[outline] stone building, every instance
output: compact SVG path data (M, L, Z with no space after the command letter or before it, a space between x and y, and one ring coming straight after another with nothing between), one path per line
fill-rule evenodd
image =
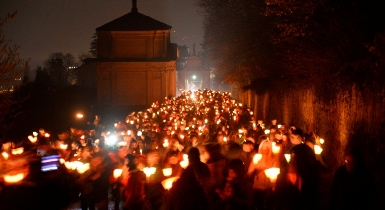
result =
M210 88L210 70L205 70L202 66L202 62L200 57L196 55L195 45L194 43L192 55L186 57L182 57L183 53L182 52L187 50L185 46L180 47L181 56L178 60L177 67L178 90L189 90L194 91L199 89L201 90ZM181 93L179 91L178 95Z
M136 0L132 0L132 11L128 13L97 28L96 27L97 41L97 57L89 60L85 65L79 68L78 81L79 85L90 87L96 87L97 91L97 98L98 106L103 107L117 108L138 107L149 107L153 102L157 101L161 102L165 97L176 95L176 73L177 45L170 42L170 26L138 12Z

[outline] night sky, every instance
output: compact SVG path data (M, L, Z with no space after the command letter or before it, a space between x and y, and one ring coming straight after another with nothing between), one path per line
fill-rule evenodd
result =
M52 53L59 52L66 53L70 53L76 58L82 53L87 53L89 49L96 28L117 18L131 11L132 0L0 0L0 17L3 19L8 13L12 13L17 10L18 14L6 24L4 31L6 39L11 39L13 43L21 46L19 53L23 59L31 58L31 68L34 69L38 65L43 65L43 61ZM200 50L199 45L202 41L203 37L203 15L199 13L199 7L196 6L195 0L137 0L138 11L143 14L172 26L172 31L171 42L188 46L192 51L192 46L195 42L198 51Z

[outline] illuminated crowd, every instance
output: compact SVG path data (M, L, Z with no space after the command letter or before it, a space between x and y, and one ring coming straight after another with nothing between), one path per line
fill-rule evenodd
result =
M28 136L28 140L16 145L9 143L3 144L1 162L1 186L12 186L31 181L48 179L59 180L70 202L80 200L80 209L108 209L108 204L112 199L115 203L115 209L285 209L314 209L318 206L317 193L319 178L319 171L327 167L321 157L323 139L313 133L307 133L294 125L288 125L275 119L266 122L256 119L251 107L237 102L226 92L207 90L183 91L179 97L167 98L162 102L156 102L146 110L131 113L124 118L116 120L115 125L104 125L102 117L96 116L91 128L87 130L72 128L54 138L42 129Z

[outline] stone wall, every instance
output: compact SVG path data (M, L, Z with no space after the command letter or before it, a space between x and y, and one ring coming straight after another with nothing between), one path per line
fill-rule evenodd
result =
M323 91L315 88L297 91L277 92L269 92L263 95L251 95L247 92L244 92L238 97L240 101L253 107L256 118L269 122L273 119L277 119L279 123L284 123L287 125L294 125L301 128L306 132L314 132L325 139L322 156L331 169L330 171L334 172L336 168L344 163L344 154L347 148L358 148L364 155L368 168L374 172L376 179L380 185L384 190L385 182L381 178L385 176L385 105L384 90L378 90L374 91L367 89L361 90L354 86L348 91L335 91L333 97L326 97L322 95Z

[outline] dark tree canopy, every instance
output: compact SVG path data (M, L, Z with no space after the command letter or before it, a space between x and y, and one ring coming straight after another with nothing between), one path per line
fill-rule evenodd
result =
M73 84L75 84L77 76L76 69L78 65L73 55L69 54L70 53L65 54L61 53L52 53L49 57L44 63L44 66L43 71L47 74L54 85L61 86L65 86Z
M385 15L381 8L380 4L375 1L349 0L334 1L330 0L291 0L287 1L275 0L199 0L199 4L205 15L205 35L204 43L207 51L216 64L217 74L222 77L225 81L244 86L260 93L264 92L269 88L303 88L312 85L324 85L326 81L332 88L356 85L365 85L370 81L375 80L374 84L381 84L384 78L380 65L384 66L381 50L383 50L384 41Z

